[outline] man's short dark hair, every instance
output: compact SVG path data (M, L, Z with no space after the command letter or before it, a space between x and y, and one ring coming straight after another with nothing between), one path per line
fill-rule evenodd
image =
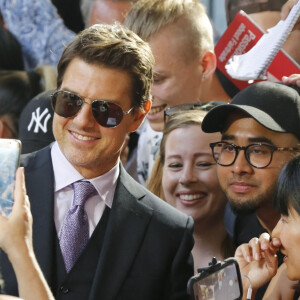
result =
M61 86L67 67L74 58L79 58L89 64L103 66L110 68L127 71L130 75L132 79L132 85L133 105L138 108L142 109L145 101L150 100L150 90L153 80L153 71L154 59L149 45L140 38L134 33L128 29L118 24L111 25L103 24L96 24L80 32L70 44L66 48L63 53L58 65L57 89Z

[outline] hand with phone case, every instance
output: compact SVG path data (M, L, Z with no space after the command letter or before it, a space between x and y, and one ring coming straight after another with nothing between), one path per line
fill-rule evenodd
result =
M2 212L0 215L0 246L7 255L14 269L17 278L19 293L22 298L34 300L55 300L51 292L41 271L35 256L32 243L32 218L29 200L26 191L24 175L24 168L18 168L16 175L16 179L14 191L14 203L11 213L7 216Z

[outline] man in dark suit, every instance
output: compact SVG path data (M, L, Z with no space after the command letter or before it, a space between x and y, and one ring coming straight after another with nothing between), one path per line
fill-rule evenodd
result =
M120 163L120 155L126 135L139 127L150 108L150 91L152 80L153 57L149 46L133 33L119 25L94 25L80 33L66 48L60 60L58 67L57 91L52 95L52 105L54 110L53 131L56 141L51 146L22 157L22 165L25 166L27 191L30 199L34 223L33 228L33 241L37 259L56 298L77 300L88 299L187 299L186 288L188 279L193 274L193 264L191 258L193 220L172 208L136 182L128 175ZM17 287L13 272L5 256L2 254L2 269L6 286L6 293L17 295Z

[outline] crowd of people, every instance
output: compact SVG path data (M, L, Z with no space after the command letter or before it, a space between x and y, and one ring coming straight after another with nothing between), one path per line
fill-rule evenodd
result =
M75 1L23 0L18 1L0 0L0 138L20 139L23 145L19 168L16 174L13 209L9 216L0 215L0 241L1 299L49 300L56 299L191 299L187 292L187 282L200 268L207 267L215 256L219 261L234 256L239 264L242 276L244 299L298 299L300 292L299 248L300 244L300 74L289 74L274 82L264 80L255 82L240 90L220 75L214 50L214 28L203 4L197 0L82 0ZM264 30L285 19L299 0L257 1L227 0L224 7L229 24L241 8ZM299 19L282 49L298 64L299 60Z

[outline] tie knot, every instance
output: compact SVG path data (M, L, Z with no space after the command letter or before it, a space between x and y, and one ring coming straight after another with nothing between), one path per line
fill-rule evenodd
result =
M93 195L97 192L95 188L90 182L86 181L78 181L72 184L74 191L74 205L83 206L88 198Z

